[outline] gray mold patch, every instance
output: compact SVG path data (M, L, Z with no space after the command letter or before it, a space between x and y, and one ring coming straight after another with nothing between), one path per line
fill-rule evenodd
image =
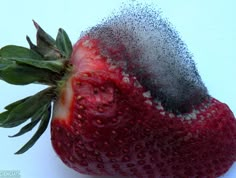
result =
M208 97L208 92L199 75L191 55L186 46L180 38L178 34L172 26L167 20L162 18L158 10L152 8L144 5L132 5L122 9L121 11L85 33L92 38L99 39L100 43L100 47L102 54L107 56L117 65L123 68L126 73L136 76L141 85L151 92L152 97L157 101L161 101L163 106L168 110L181 113L189 111L193 106L198 104Z

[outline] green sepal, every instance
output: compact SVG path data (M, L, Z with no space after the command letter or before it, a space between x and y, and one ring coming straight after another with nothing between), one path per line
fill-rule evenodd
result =
M50 70L50 71L60 73L64 68L64 64L62 61L58 60L43 60L43 58L38 54L32 50L22 47L18 46L11 45L7 46L6 46L1 49L0 50L0 64L2 60L9 61L16 61L14 62L25 64L38 68Z
M57 47L61 52L67 59L70 58L72 51L72 44L66 32L61 28L60 28L57 35L56 40L56 45Z
M0 126L1 128L1 123L7 122L6 121L7 119L10 112L11 111L5 111L1 113L0 114Z
M33 44L30 39L30 38L27 37L27 40L31 48L37 52L45 58L48 59L54 59L61 58L62 56L59 49L56 46L56 40L54 39L47 33L34 21L33 22L37 30L37 36L36 34L37 42L37 46L33 45Z
M21 128L19 132L14 135L8 137L17 137L22 135L32 130L37 124L40 120L43 114L47 111L48 107L48 106L45 107L44 105L41 109L37 109L39 110L31 117L31 121L23 127ZM19 103L21 101L20 99Z
M8 137L10 137L11 138L20 136L30 131L37 125L40 120L40 119L36 120L33 120L29 123L20 129L20 131L14 135Z
M5 59L0 56L0 70L3 69L8 66L15 63L14 61L10 61L6 59ZM1 53L1 48L0 51Z
M21 99L10 104L6 106L5 107L6 110L12 110L13 109L18 105L22 104L24 102L28 99L30 98L28 97Z
M19 150L14 154L21 154L25 152L32 147L44 132L46 130L49 123L49 122L51 115L51 105L49 105L47 109L42 116L40 121L40 125L39 125L38 129L31 139Z
M55 77L55 74L48 70L36 68L28 65L20 65L18 64L14 61L8 63L4 63L3 60L0 59L0 79L1 79L11 84L20 85L24 85L32 83L36 83L49 84L49 85L54 84L53 78Z
M60 49L58 49L54 47L48 46L40 47L36 45L34 45L28 36L26 38L31 49L32 50L34 51L43 57L45 61L46 60L57 59L62 57L62 55L59 50Z
M0 56L4 58L27 58L37 60L43 60L43 58L38 54L32 50L29 49L24 47L13 45L8 45L0 49Z
M51 47L49 46L54 47L56 43L56 41L47 33L33 20L34 26L36 27L37 31L37 46L40 47L44 47L46 46Z
M23 123L32 117L37 111L40 108L51 103L51 102L55 96L54 92L55 88L48 88L30 97L23 102L19 102L19 105L15 105L15 107L11 106L11 110L9 110L5 112L0 114L0 127L8 128L15 127Z
M7 58L4 59L8 60L11 60L16 62L20 64L24 64L29 65L35 67L39 69L45 69L49 70L53 72L59 73L63 71L64 67L64 66L63 62L62 62L58 60L51 60L51 61L49 60L41 61L29 58L20 58L11 57Z

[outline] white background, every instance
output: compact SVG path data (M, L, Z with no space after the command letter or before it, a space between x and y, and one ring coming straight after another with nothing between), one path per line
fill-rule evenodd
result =
M236 4L234 0L187 0L159 0L153 1L162 11L163 17L167 18L173 24L188 47L193 54L199 71L211 95L223 102L227 103L236 115L236 84L235 80L236 74L236 52L235 54L236 30L235 20L236 14L235 7ZM109 16L113 11L118 9L122 2L134 2L130 0L101 0L97 1L87 0L50 0L52 1L44 0L39 1L27 0L2 0L0 3L1 10L0 11L0 48L8 44L15 44L24 46L28 46L25 37L27 33L33 40L35 36L35 30L31 22L32 19L36 20L46 31L55 36L59 27L64 28L70 36L73 43L78 39L81 32L86 29L97 24L105 17ZM4 129L0 128L0 170L20 170L21 178L50 178L90 178L89 176L81 175L63 165L54 152L51 146L49 128L32 149L23 155L17 156L13 154L18 149L31 137L32 133L27 134L21 137L13 139L8 138L8 135L12 135L20 129ZM43 88L42 86L30 85L23 87L10 85L0 81L0 112L3 111L4 106L16 100L35 93ZM222 178L236 178L236 163L233 166ZM150 4L152 1L142 1Z

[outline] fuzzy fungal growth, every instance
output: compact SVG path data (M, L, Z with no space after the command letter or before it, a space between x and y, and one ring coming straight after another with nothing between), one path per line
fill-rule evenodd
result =
M100 39L99 47L103 55L108 56L111 60L110 62L120 66L128 73L137 77L138 81L148 90L151 91L152 97L162 102L166 109L176 112L185 112L190 110L192 106L199 104L208 97L208 92L199 75L191 55L186 46L180 38L178 34L169 22L161 17L160 13L147 6L139 5L125 8L113 17L109 18L102 23L84 33L92 39ZM114 49L124 51L118 55Z

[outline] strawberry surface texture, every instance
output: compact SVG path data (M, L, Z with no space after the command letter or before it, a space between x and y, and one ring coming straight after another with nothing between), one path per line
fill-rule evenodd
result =
M73 46L68 36L63 29L59 29L56 39L47 34L35 21L34 24L37 30L37 45L33 44L28 36L27 38L30 48L11 45L6 46L0 49L0 79L14 85L24 85L32 83L45 84L48 88L34 95L15 102L5 107L5 111L0 114L0 127L9 128L25 124L19 132L11 137L19 136L28 132L38 124L38 129L33 136L16 154L21 154L30 149L50 124L51 130L51 140L53 148L64 164L80 173L101 176L120 176L136 178L216 178L224 174L232 165L236 159L236 122L234 114L226 104L219 101L209 94L198 72L192 56L174 28L166 19L162 18L158 10L144 5L125 7L118 13L82 33L78 41Z

